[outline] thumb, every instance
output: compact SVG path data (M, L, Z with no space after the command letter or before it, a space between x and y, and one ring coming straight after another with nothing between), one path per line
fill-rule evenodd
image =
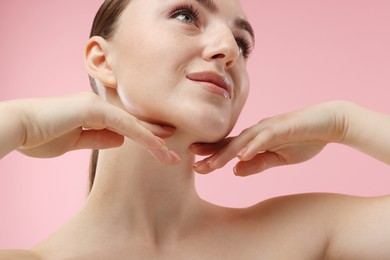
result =
M83 130L78 141L71 150L86 149L104 149L117 147L122 145L124 141L124 137L114 132L104 129L100 130Z
M150 131L155 135L162 138L167 138L172 136L176 130L176 128L172 126L162 125L150 123L142 121L140 121L141 125L142 125Z
M241 161L235 166L234 171L235 175L240 176L247 176L259 173L273 167L285 165L286 164L284 160L281 156L276 153L268 151L261 153L258 154L250 160L246 161Z

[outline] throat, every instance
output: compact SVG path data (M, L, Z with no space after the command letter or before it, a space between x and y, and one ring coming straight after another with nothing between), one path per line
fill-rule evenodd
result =
M94 184L87 202L86 208L101 225L107 225L108 229L119 228L123 233L123 226L129 234L135 234L151 241L160 241L162 237L177 237L181 230L188 228L188 223L192 223L201 211L202 200L198 197L195 187L194 174L192 168L194 157L187 148L178 152L183 160L177 165L161 165L147 150L130 140L126 140L125 144L121 147L107 150L102 150L99 155L98 165Z

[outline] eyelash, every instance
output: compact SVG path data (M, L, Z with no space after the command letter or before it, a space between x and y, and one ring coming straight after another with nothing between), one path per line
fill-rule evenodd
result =
M170 17L172 18L176 18L181 15L187 15L191 16L192 19L195 24L198 22L199 18L199 11L195 9L192 5L187 4L183 4L175 8L171 13Z
M251 42L245 38L240 36L239 36L235 38L240 50L240 52L246 60L247 60L252 52L253 46ZM242 52L241 50L242 48Z
M196 26L199 22L199 11L189 4L184 4L175 8L171 13L170 17L172 18L176 18L181 15L187 15L191 16L192 20L192 22L183 21L183 22L188 23L194 23ZM250 41L243 37L239 36L235 37L238 47L240 50L240 54L246 59L249 57L252 51L252 45Z

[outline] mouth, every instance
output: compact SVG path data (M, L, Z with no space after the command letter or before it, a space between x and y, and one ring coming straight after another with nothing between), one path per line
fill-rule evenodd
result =
M203 86L204 86L206 90L215 94L222 96L227 99L231 99L232 97L232 86L231 81L227 76L223 76L215 72L207 71L209 72L201 72L191 73L187 75L187 78L192 81L198 82Z

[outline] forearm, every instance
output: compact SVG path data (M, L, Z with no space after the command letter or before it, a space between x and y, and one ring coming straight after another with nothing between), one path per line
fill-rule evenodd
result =
M24 139L23 136L23 131L24 133L21 115L20 111L14 103L18 101L9 101L7 102L0 102L0 119L1 123L0 132L0 159L2 158L10 152L16 149L22 145Z
M388 164L390 164L390 116L385 114L379 113L357 105L352 103L346 103L344 111L347 119L345 135L342 143L355 148L367 154Z

